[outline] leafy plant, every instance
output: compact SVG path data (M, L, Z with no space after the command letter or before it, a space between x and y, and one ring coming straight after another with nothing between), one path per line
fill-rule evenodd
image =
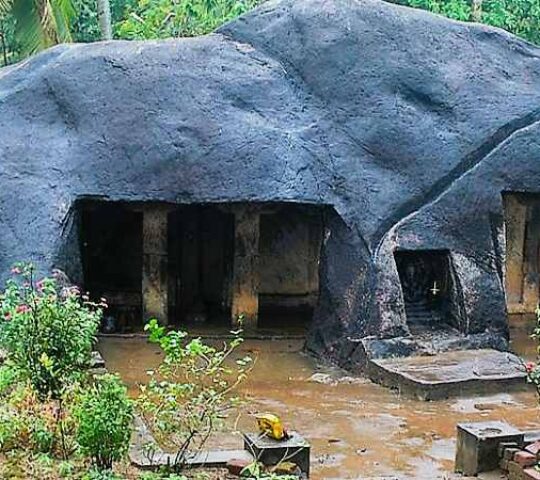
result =
M118 37L129 39L148 39L193 36L209 33L222 24L248 11L256 6L260 0L186 0L179 2L175 0L138 0L135 5L128 6L125 13L125 18L116 25Z
M485 24L502 28L540 46L540 2L536 0L490 0L476 1L477 12L473 6L473 0L388 0L390 2L421 9L446 16L453 19L463 21L479 21Z
M149 372L151 379L148 385L142 386L138 403L145 420L158 442L176 452L173 468L177 470L182 468L190 454L203 447L209 437L219 426L229 409L238 404L239 399L233 392L235 387L246 377L251 361L249 357L232 360L232 355L243 341L239 331L233 333L233 338L219 348L206 344L199 338L189 339L187 332L177 331L167 331L153 318L144 328L150 333L149 341L159 345L164 353L163 361L157 372Z
M271 472L266 471L263 465L259 461L255 461L248 465L240 472L240 476L252 480L297 480L299 476L293 475L289 475L279 474Z
M525 365L525 369L527 373L527 381L535 386L539 399L540 397L540 364L537 362L526 362ZM530 337L540 342L540 306L536 308L537 322L535 329ZM537 348L537 353L540 354L540 345Z
M29 54L58 43L71 41L70 25L77 14L71 0L0 0L0 19L11 13L15 27L15 35L25 53Z
M82 480L122 480L122 478L110 470L102 470L98 468L92 467L87 473L83 475Z
M7 394L13 386L15 386L17 379L17 371L8 365L2 365L0 368L0 397Z
M59 478L66 478L68 479L73 478L75 469L75 467L73 463L69 461L63 461L58 464L57 472L58 471Z
M77 16L72 25L72 32L74 40L78 42L91 42L101 40L102 36L99 25L98 10L97 0L73 0ZM113 25L118 22L124 19L124 11L130 6L135 6L138 0L110 0L110 8L112 21Z
M54 444L55 436L54 429L50 428L50 424L43 419L39 418L34 424L31 434L31 442L35 445L35 449L39 452L45 453L51 451Z
M154 472L142 472L138 478L138 480L188 480L186 476L182 475L172 474L162 474Z
M77 397L73 413L78 423L77 437L82 453L90 457L98 470L110 469L114 461L121 460L128 450L131 433L131 428L133 417L133 403L128 397L126 388L117 375L106 374L96 378L92 386L81 391Z
M60 287L55 278L45 278L36 282L33 265L21 264L12 269L15 279L8 280L6 289L0 296L0 348L5 350L8 363L23 379L27 379L43 400L49 396L59 400L66 388L84 375L91 362L92 348L105 304L97 304L90 302L87 296L82 296L76 287Z
M61 420L57 404L52 401L40 401L35 391L29 384L20 383L3 396L0 411L0 451L4 452L16 449L22 449L38 453L51 453L56 449L61 447L61 439L58 425Z

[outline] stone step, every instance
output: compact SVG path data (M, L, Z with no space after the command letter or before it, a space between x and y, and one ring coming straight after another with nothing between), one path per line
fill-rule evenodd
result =
M526 381L527 376L521 359L512 353L488 349L444 352L429 356L415 356L403 358L369 359L368 364L368 375L372 381L397 390L401 393L424 400L437 400L455 396L505 391L511 388L516 389L530 388Z

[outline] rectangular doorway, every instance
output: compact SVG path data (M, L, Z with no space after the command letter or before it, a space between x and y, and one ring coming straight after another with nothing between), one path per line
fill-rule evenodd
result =
M401 285L408 327L413 334L451 329L457 326L456 317L456 294L451 269L451 264L448 251L427 250L419 251L396 251L394 255Z
M260 306L259 326L268 329L284 329L301 334L310 322L319 297L319 265L322 236L322 211L318 207L305 205L281 204L269 207L261 212L260 229L260 254L259 261L260 279L259 302Z
M234 240L234 215L221 205L181 205L169 214L169 281L170 297L169 311L176 324L184 326L210 325L228 327L230 323L230 281L232 273L233 246Z
M504 193L503 198L506 241L506 286L507 309L509 314L534 316L535 312L540 300L540 195L536 194L514 193Z
M80 204L80 243L83 271L83 289L90 293L92 299L106 298L109 306L105 313L102 329L105 333L136 331L142 329L142 302L141 293L143 246L142 233L142 212L130 209L128 204L109 202L85 202Z

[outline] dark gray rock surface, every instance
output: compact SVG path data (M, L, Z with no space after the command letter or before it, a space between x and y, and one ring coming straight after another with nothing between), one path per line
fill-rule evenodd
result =
M486 27L453 22L434 15L373 0L284 0L270 2L205 37L155 42L114 42L56 47L18 65L0 70L0 272L4 280L13 261L32 258L45 271L58 266L76 280L81 277L74 204L81 199L172 202L287 201L327 205L326 232L321 261L321 294L307 347L343 364L354 346L347 338L402 336L408 334L393 249L450 249L466 318L462 334L490 332L505 337L507 329L501 264L504 250L502 191L540 191L540 50L502 31Z

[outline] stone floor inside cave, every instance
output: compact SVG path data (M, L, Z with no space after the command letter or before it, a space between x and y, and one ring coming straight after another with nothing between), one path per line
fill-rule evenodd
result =
M253 413L271 411L281 416L288 427L302 433L312 444L312 478L321 480L368 479L426 480L464 478L453 474L456 428L456 423L492 420L501 420L523 429L537 429L540 421L536 396L533 390L488 394L468 395L446 400L427 402L403 396L360 377L354 377L343 371L319 365L314 359L302 353L303 338L291 336L264 340L252 339L245 341L239 354L249 353L257 359L253 372L241 389L249 404L228 418L229 431L215 435L211 442L211 447L235 449L241 445L240 431L249 431L255 428ZM145 380L147 370L156 366L160 358L159 352L141 336L127 338L105 336L100 339L99 348L109 369L120 373L134 395L139 384ZM527 360L535 357L535 343L528 337L534 321L530 318L512 323L512 349ZM500 473L480 474L480 479L491 480L500 478Z

